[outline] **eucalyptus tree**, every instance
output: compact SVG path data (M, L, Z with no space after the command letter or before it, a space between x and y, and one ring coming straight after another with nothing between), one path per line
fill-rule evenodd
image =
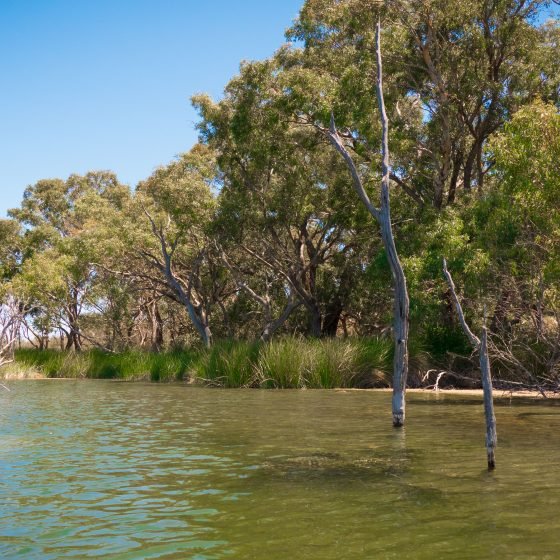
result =
M19 337L20 329L22 320L23 310L21 303L11 294L4 294L0 303L0 367L13 361L15 347Z
M222 226L222 248L227 252L232 242L244 252L241 262L234 262L241 253L226 256L237 283L260 307L267 320L261 335L267 337L283 323L298 303L305 308L309 321L308 331L313 337L336 333L340 314L351 283L346 272L346 260L334 258L341 253L351 254L356 251L358 224L355 213L356 205L345 196L346 177L341 164L333 154L325 151L323 142L313 129L299 126L283 93L284 83L275 59L241 65L241 73L228 84L223 101L216 103L206 96L198 96L193 100L202 117L200 128L202 140L217 151L222 178L219 219L228 226ZM272 286L283 302L274 314L268 307L266 291ZM267 272L259 276L242 275L242 261L246 259ZM328 265L332 286L340 286L340 290L322 290L322 275ZM334 298L328 302L324 296ZM334 303L339 305L334 313Z
M24 258L22 230L20 225L16 220L10 219L0 219L0 285L6 285L14 276L18 271Z
M277 274L268 267L264 267L256 252L257 248L251 249L248 245L252 239L241 239L241 248L238 239L230 238L231 230L227 234L227 240L221 236L216 239L218 251L222 262L229 272L237 289L236 296L229 307L228 313L229 317L227 323L235 327L235 332L247 338L257 338L265 343L276 333L282 329L294 311L301 305L301 301L295 296L290 284L281 275ZM231 326L228 330L229 336L234 335ZM255 326L255 316L259 316Z
M98 199L101 206L98 212L104 219L97 231L97 245L104 248L98 256L97 267L130 282L143 294L144 302L142 311L154 325L152 340L154 348L163 344L162 323L159 306L162 297L177 302L188 314L192 326L206 346L211 346L213 336L210 324L211 315L222 300L230 295L224 267L219 264L206 230L213 215L215 204L213 184L216 179L216 168L212 152L205 147L198 145L172 162L155 170L149 178L139 183L134 194L122 208L115 208Z
M391 149L393 156L391 179L419 206L430 205L439 208L455 200L457 189L481 186L492 162L484 157L484 147L490 135L501 127L519 107L528 102L537 94L558 97L557 27L550 23L539 26L535 23L549 3L545 0L508 0L503 2L451 0L388 0L385 4L384 26L385 92L389 119L392 125ZM305 77L310 91L317 90L317 84L324 84L323 99L330 94L337 121L351 128L356 149L371 160L375 157L371 142L374 131L370 79L374 72L374 59L368 46L372 43L371 15L381 4L375 0L307 0L287 37L305 47L288 49L284 66L295 68ZM322 112L322 100L303 91L307 107Z
M560 228L560 176L558 172L560 157L560 114L555 106L537 101L531 105L520 109L500 134L493 137L489 145L490 155L495 162L491 177L494 184L486 197L478 203L473 214L475 219L473 241L486 251L489 257L491 276L501 281L488 283L483 289L495 302L491 308L492 328L496 345L491 350L525 382L534 383L536 376L546 383L558 383L560 362Z
M212 332L210 326L210 316L216 303L223 297L224 285L218 280L221 272L217 266L205 229L212 217L215 205L215 197L212 190L212 183L216 178L216 168L212 152L202 146L197 146L179 159L155 171L152 176L138 185L135 202L141 209L139 215L144 218L144 231L148 230L152 237L152 244L146 243L136 249L145 262L159 272L165 281L170 296L186 308L192 323L206 347L212 345Z
M82 314L94 300L95 272L88 253L89 247L84 238L86 221L92 219L85 200L93 194L115 203L126 195L128 189L119 183L115 175L109 172L89 172L84 176L72 175L65 181L60 179L42 180L27 188L20 208L10 210L10 215L25 228L24 240L27 255L18 278L18 288L30 301L33 320L41 324L41 329L57 328L65 335L67 349L80 350L86 335L81 329L80 320Z
M21 265L22 257L22 245L21 228L15 220L0 220L0 366L13 360L14 347L19 337L22 320L25 309L24 303L15 296L12 282Z

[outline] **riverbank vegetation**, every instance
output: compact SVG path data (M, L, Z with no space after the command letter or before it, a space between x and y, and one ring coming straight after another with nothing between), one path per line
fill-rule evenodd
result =
M478 378L470 350L453 311L451 295L442 274L442 257L446 257L473 329L487 322L493 371L498 378L520 386L558 388L560 377L560 80L559 21L546 18L549 2L536 0L419 2L414 0L360 1L307 0L287 35L289 42L268 60L243 63L219 101L200 94L192 99L200 114L200 143L134 187L123 185L110 170L39 181L27 188L21 205L0 222L0 294L2 301L0 355L10 362L19 336L28 347L16 352L16 363L59 376L168 379L199 379L225 386L293 387L366 386L386 383L393 354L390 343L394 312L392 274L382 233L351 186L359 183L374 202L381 183L381 122L375 98L375 23L381 17L390 154L391 223L410 298L411 370L409 384L430 383L443 371L441 382L464 383ZM353 176L340 152L352 157ZM332 146L333 129L344 150Z
M131 350L116 354L110 354L98 349L91 349L80 352L53 350L22 349L16 351L13 370L21 372L32 372L52 378L116 379L129 381L146 380L166 382L181 381L219 387L306 388L325 388L354 387L358 388L389 387L392 356L391 341L386 339L310 340L289 337L267 342L220 341L209 349L203 348L156 352ZM422 360L421 352L416 358Z

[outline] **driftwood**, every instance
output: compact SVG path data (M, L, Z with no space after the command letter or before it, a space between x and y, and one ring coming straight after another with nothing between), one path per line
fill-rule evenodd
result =
M369 198L355 162L347 146L347 142L352 142L351 135L340 134L336 127L334 115L331 115L330 129L319 127L343 158L350 172L354 189L364 205L380 226L383 244L386 251L393 278L394 292L394 317L393 332L395 344L392 405L393 425L398 428L404 425L405 417L405 397L408 368L409 299L405 275L398 256L392 229L390 205L390 180L391 176L388 144L389 130L388 120L385 108L383 92L383 74L381 50L381 26L379 20L376 27L376 52L377 66L376 89L382 127L382 176L380 198L380 208L376 207Z
M486 442L488 469L491 470L495 468L495 449L497 445L496 418L495 418L493 402L493 391L489 358L488 353L488 336L486 327L484 325L480 339L472 331L466 321L460 301L458 297L454 283L448 270L445 258L443 261L443 271L450 290L460 323L466 335L474 349L479 355L480 366L482 381L484 405L486 424Z

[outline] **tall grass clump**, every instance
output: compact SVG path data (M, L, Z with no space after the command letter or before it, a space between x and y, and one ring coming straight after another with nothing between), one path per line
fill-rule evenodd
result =
M393 341L387 338L362 338L348 341L357 347L357 360L354 366L356 373L353 380L353 387L362 388L385 387L390 387L392 382L394 348Z
M359 373L356 369L357 357L356 346L345 341L332 339L333 340L319 340L306 343L310 344L309 353L309 367L304 373L304 386L311 388L327 388L348 387L352 386L353 379Z
M334 339L308 340L296 338L282 338L267 343L261 350L256 368L260 386L278 388L320 388L389 386L392 356L392 343L384 339Z
M77 353L52 350L21 349L16 351L16 365L22 369L41 373L48 377L84 378L164 381L179 381L187 379L213 386L232 387L297 388L389 387L391 383L393 345L391 340L384 338L359 338L310 340L296 337L283 337L264 343L241 341L219 341L210 349L189 349L158 353L139 350L130 350L115 354L93 349ZM426 356L417 345L411 345L411 367L417 367Z
M85 377L84 365L81 360L74 360L69 352L61 352L57 350L37 350L30 348L24 348L15 351L15 364L21 364L26 367L35 369L43 373L48 377Z
M242 341L220 341L208 349L201 351L197 359L193 364L191 371L195 378L211 385L226 387L251 387L257 384L256 365L259 354L259 343Z
M256 370L259 385L268 388L302 388L306 386L305 382L313 363L313 349L311 344L303 339L286 337L271 341L263 345L260 352Z
M82 378L111 379L167 381L182 380L187 374L190 366L197 354L193 351L182 351L163 353L155 353L139 351L127 351L117 354L108 353L97 349L93 349L78 353L53 350L20 349L16 351L15 360L16 364L36 370L51 378Z
M315 342L314 362L307 380L307 387L335 388L340 387L370 387L389 386L392 357L392 347L391 342L384 339L326 339Z

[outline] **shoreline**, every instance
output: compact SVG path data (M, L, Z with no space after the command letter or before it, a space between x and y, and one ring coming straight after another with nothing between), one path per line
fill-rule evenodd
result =
M6 376L0 376L0 382L21 381L67 381L90 382L101 381L115 383L133 383L142 382L157 385L182 385L212 388L211 384L198 383L194 380L180 381L176 380L164 381L151 381L149 375L126 379L109 379L78 377L48 377L41 373L31 374L23 371L21 375L11 372ZM494 399L515 398L544 399L560 399L560 393L545 391L545 396L537 390L531 391L526 389L512 390L498 389L494 388ZM455 389L447 388L435 390L428 388L407 388L406 393L411 394L425 394L449 396L470 396L483 397L483 389ZM291 388L287 389L251 388L251 390L277 391L282 390L299 390L303 391L314 390L323 390L343 393L358 392L391 393L393 388L352 388L337 387L329 389L304 388L298 389ZM216 387L223 389L224 387Z
M515 397L520 398L549 399L560 399L560 393L556 393L551 391L545 391L545 396L537 390L531 391L526 389L512 390L499 389L493 388L493 398L498 399ZM407 388L406 393L411 394L455 395L483 397L483 389L451 389L449 388L436 390L428 388ZM355 392L353 391L366 392L370 391L377 392L392 392L392 388L367 388L363 389L347 388L335 388L334 391L343 392Z

